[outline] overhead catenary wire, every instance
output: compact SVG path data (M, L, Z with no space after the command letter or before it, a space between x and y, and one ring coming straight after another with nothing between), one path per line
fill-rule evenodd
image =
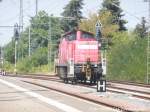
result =
M63 0L62 0L58 2L57 2L54 0L54 1L44 7L52 6L50 5L53 4L53 6L48 9L48 13L50 10L52 14L52 10L53 10L58 6L59 8L58 4L59 6ZM55 3L57 4L54 4Z
M18 17L19 17L20 12L17 13L17 14L10 18L6 19L2 21L0 21L0 22L4 22L2 23L7 22L14 20ZM23 12L26 13L27 11L33 4L30 4L32 5L25 8L23 8Z

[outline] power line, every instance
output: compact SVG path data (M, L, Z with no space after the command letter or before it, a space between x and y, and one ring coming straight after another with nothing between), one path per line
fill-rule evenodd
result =
M16 5L16 1L12 0L9 0L15 5Z
M6 21L6 19L0 22L6 22L14 20L20 15L20 12L18 13L14 16L10 18L9 17ZM24 7L22 12L24 13L31 7L29 6L25 8ZM33 5L32 3L31 5Z
M140 18L133 14L125 10L122 10L127 13L131 16L132 16L137 19L141 21L141 18ZM113 5L119 8L119 9L123 9L122 8L114 3L110 3Z
M6 25L2 26L0 26L0 28L14 28L16 26L12 26L10 25L11 26L8 25L4 26ZM17 26L20 27L24 27L22 26Z
M48 7L48 12L54 10L55 8L56 7L62 3L60 2L64 1L62 0L57 3L55 0L49 4L45 6L45 8L51 5L52 3L53 5L53 7L49 8ZM54 4L55 1L56 4Z

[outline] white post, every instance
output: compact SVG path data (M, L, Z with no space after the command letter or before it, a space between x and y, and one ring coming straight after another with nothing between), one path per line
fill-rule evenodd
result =
M51 45L52 47L51 42L51 18L50 16L49 23L49 30L48 43L48 59L49 71L51 70L51 57L52 59L51 53L52 55L51 50Z
M15 67L14 71L16 74L17 70L16 64L17 62L17 45L18 43L16 39L15 44Z
M30 25L29 27L29 33L28 37L30 38L28 38L29 44L28 42L29 46L28 51L29 54L28 54L30 58L31 54L31 36L30 29Z

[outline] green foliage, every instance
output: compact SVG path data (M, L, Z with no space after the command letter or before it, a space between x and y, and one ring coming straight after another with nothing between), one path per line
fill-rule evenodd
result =
M118 25L119 27L119 29L117 30L122 31L126 31L126 29L125 24L128 22L121 18L125 15L121 13L123 12L122 9L120 7L120 1L118 0L104 0L102 4L103 8L101 9L100 10L100 15L104 13L106 12L104 11L108 11L111 12L112 16L113 17L109 17L111 18L111 23L114 24Z
M21 72L22 74L22 72L27 73L31 71L33 66L31 61L30 58L26 58L28 57L21 59L23 60L18 61L17 66L17 72Z
M13 40L12 42L11 42L7 45L4 47L4 52L5 60L11 63L14 63L14 56L15 54L14 49L15 45Z
M32 72L35 67L39 67L43 65L46 65L48 61L47 60L47 48L38 48L38 50L37 48L35 52L32 56L31 54L31 57L26 57L22 59L19 61L18 60L17 66L18 72Z
M146 37L147 36L148 28L146 25L146 21L144 17L142 17L141 23L136 25L136 27L134 31L136 33L137 33L138 36L142 38Z
M137 39L137 37L136 36L132 34L128 35L127 33L116 33L114 37L117 37L113 39L113 44L108 52L108 73L107 78L113 80L127 80L139 82L143 82L145 81L146 67L146 48L147 44L146 39Z
M47 56L48 53L46 52L48 51L47 48L38 48L31 57L31 61L34 67L35 67L47 64L48 61L46 60L48 59Z
M49 16L48 15L45 11L40 11L37 15L37 16L31 18L30 23L31 21L30 26L26 28L25 31L22 32L18 41L17 50L17 68L19 72L29 72L37 70L41 66L47 65L49 60L48 59L48 51L51 47L52 60L51 58L52 62L54 59L54 55L57 50L59 40L62 32L59 18L53 17L53 15ZM13 37L11 42L6 45L5 48L5 60L9 62L8 63L14 64L15 58L14 60L15 49L14 51L15 45L15 38ZM30 59L28 56L29 40L29 28L30 27L30 33L31 51L31 55ZM49 42L49 46L48 44ZM47 69L48 71L48 68Z
M62 14L62 16L67 17L73 17L74 20L69 19L71 20L66 20L67 18L62 20L62 27L65 32L69 31L79 26L78 25L78 24L82 17L82 13L81 10L83 7L82 8L83 4L83 0L71 0L64 8L64 10Z
M31 33L31 51L33 55L36 50L37 49L41 47L48 47L48 40L50 43L50 33L51 35L51 44L56 44L58 42L62 32L60 25L60 21L59 19L52 16L48 16L48 14L46 12L42 11L40 11L37 16L31 18L30 23L31 21L31 27L30 25ZM28 56L28 50L29 44L28 46L29 38L28 40L29 32L29 27L27 27L24 32L22 32L17 46L18 58L21 59L27 56ZM12 42L8 43L9 44L5 46L5 52L6 60L12 63L14 63L14 53L15 41L13 37L12 41L13 40ZM56 45L55 46L51 45L52 49L56 50Z
M13 72L14 70L14 64L9 63L8 61L4 61L4 64L3 68L8 72Z
M32 47L33 45L33 52L36 48L41 47L46 47L48 43L48 37L49 25L50 27L49 22L50 19L47 13L43 11L40 11L37 16L36 16L32 18L31 17L30 23L31 21L31 35L32 33L31 38L31 42L33 43Z
M46 73L46 75L49 71L49 66L47 65L41 65L43 66L33 67L32 66L32 71L29 72L36 73L34 72L39 73Z
M112 34L118 30L118 26L114 24L111 23L111 13L108 11L106 11L101 14L102 15L97 16L97 14L91 14L89 15L89 19L81 21L80 25L80 29L91 32L95 34L95 25L98 20L100 20L100 21L102 25L102 29L101 29L103 37L110 38L114 37L113 36Z
M53 61L55 54L57 51L58 44L60 37L61 33L63 32L61 28L61 23L62 21L62 26L64 31L70 30L76 27L80 26L80 29L91 32L95 33L95 24L99 19L102 24L102 33L103 37L110 39L111 38L112 43L109 47L107 58L108 60L108 72L107 77L108 79L125 80L130 80L140 82L144 81L146 72L146 45L147 38L142 39L137 37L135 34L129 34L126 32L120 32L126 30L125 26L126 21L122 19L123 15L122 14L122 10L117 6L121 6L119 0L104 0L103 7L100 11L99 15L95 14L90 14L89 19L81 21L82 15L81 11L83 4L83 0L71 0L64 9L62 16L67 17L72 17L76 20L65 20L64 18L60 23L60 20L52 15L50 17L45 11L40 11L37 16L31 18L30 22L31 32L31 57L28 56L28 34L29 26L21 34L18 44L17 49L18 53L17 58L17 68L18 72L42 72L46 73L50 70L53 71ZM14 46L15 48L14 40L14 36L11 42L5 46L5 58L6 61L3 67L9 71L13 72L14 68ZM51 63L48 59L48 50L51 55ZM112 3L115 4L116 5L112 5ZM79 21L81 22L79 25ZM144 25L144 20L143 23ZM51 42L50 40L51 37ZM50 51L51 48L51 53Z

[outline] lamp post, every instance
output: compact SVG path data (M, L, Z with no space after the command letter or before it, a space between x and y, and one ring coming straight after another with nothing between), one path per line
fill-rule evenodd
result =
M19 28L17 22L14 26L14 30L15 44L15 67L14 72L17 73L17 69L16 65L17 61L17 47L19 35Z
M52 41L51 36L51 22L52 16L50 16L49 23L49 30L48 35L49 33L48 44L48 59L49 71L51 71L51 66L52 68L51 63L52 59L51 61L52 56L51 45L51 39Z

